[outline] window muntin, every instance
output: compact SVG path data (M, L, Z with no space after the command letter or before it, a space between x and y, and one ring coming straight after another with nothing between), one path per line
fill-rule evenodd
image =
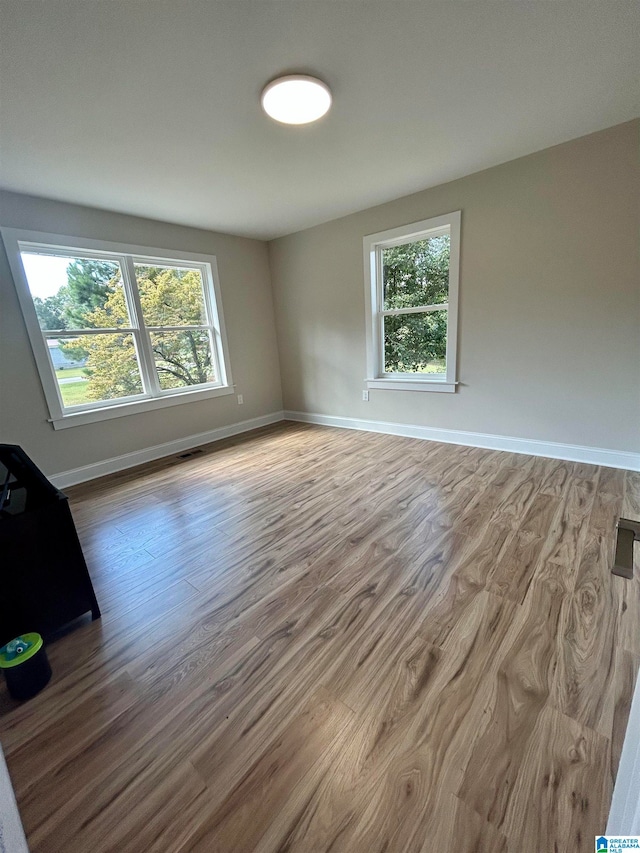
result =
M456 337L460 212L364 237L367 305L367 381L368 387L387 388L412 388L416 390L455 390L456 374Z
M227 346L222 319L215 258L199 255L168 258L150 250L85 240L78 240L3 229L3 236L54 427L69 426L191 400L197 395L207 397L233 393L227 360ZM80 283L71 281L72 270L80 274Z
M217 362L211 326L208 322L207 293L202 269L190 266L145 263L134 260L133 266L142 316L147 332L153 359L154 378L158 385L160 394L173 393L179 389L216 383L218 374Z

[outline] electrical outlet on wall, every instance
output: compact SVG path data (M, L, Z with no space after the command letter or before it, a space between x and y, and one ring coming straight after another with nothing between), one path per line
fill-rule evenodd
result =
M244 401L243 399L243 395L238 393L237 398L238 405L242 405Z
M369 391L367 390L363 390L362 395L362 400L368 402L369 400Z

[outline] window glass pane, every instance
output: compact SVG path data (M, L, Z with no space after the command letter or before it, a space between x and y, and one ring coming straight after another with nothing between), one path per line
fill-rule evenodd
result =
M120 266L116 261L39 254L22 252L21 257L41 329L46 330L69 330L91 328L112 328L131 325L123 287Z
M149 326L206 325L207 321L204 299L202 278L200 270L184 269L174 266L152 266L135 263L135 269L144 321Z
M121 398L144 393L133 335L129 333L117 334L106 333L54 339L48 338L47 343L59 388L65 407Z
M213 364L210 335L205 331L185 331L183 332L152 332L150 336L154 358L161 388L165 390L217 381Z
M412 242L382 250L383 262L383 310L440 304L448 301L450 241L449 234Z
M385 372L437 374L445 374L446 364L447 310L433 312L386 316L384 318Z

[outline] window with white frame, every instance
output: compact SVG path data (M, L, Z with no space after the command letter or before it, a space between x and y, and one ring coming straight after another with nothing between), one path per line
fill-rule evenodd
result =
M20 302L54 426L64 427L232 392L215 257L198 255L3 229L3 234Z
M364 237L364 254L367 315L367 387L381 389L439 391L454 392L456 387L457 320L460 228L460 211Z

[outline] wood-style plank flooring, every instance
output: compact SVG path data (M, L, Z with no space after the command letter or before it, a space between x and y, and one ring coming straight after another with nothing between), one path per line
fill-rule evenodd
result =
M83 624L48 647L54 678L41 695L19 707L0 691L0 733L32 853L189 853L321 853L472 853L574 853L593 850L593 836L604 831L640 655L640 582L610 575L617 517L640 517L640 475L576 463L289 423L209 446L189 460L165 460L68 491L104 618Z

